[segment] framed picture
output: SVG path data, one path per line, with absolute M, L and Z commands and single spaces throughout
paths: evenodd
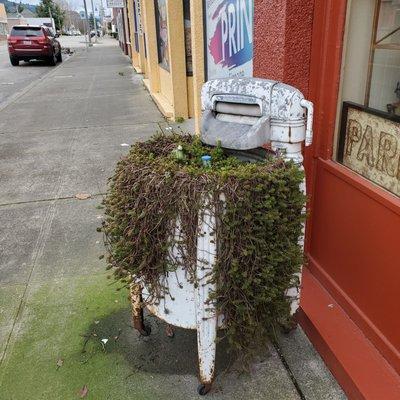
M 251 77 L 253 74 L 253 36 L 254 14 L 254 0 L 203 0 L 203 10 L 205 33 L 204 43 L 205 67 L 206 80 L 217 78 L 230 77 Z
M 337 161 L 367 179 L 391 192 L 400 197 L 400 117 L 396 115 L 377 110 L 357 104 L 349 102 L 343 102 L 338 148 Z
M 169 49 L 168 30 L 167 9 L 166 0 L 154 0 L 155 2 L 156 25 L 157 35 L 158 61 L 160 66 L 168 71 L 170 70 Z

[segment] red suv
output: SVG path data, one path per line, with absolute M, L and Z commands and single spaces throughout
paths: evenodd
M 55 35 L 50 28 L 43 26 L 38 26 L 18 25 L 13 27 L 8 38 L 8 48 L 11 64 L 14 66 L 18 66 L 20 60 L 28 61 L 34 59 L 39 59 L 48 61 L 50 65 L 56 65 L 56 63 L 62 61 L 61 46 Z

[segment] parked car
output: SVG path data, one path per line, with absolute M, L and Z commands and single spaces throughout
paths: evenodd
M 18 25 L 13 27 L 8 38 L 8 48 L 10 61 L 13 66 L 18 66 L 20 60 L 29 61 L 35 59 L 44 60 L 53 66 L 62 61 L 61 45 L 56 38 L 57 35 L 49 28 L 44 26 L 38 26 Z

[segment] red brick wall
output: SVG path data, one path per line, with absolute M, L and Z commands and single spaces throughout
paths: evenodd
M 314 0 L 255 0 L 254 32 L 254 76 L 259 77 L 279 80 L 299 88 L 306 96 L 308 95 L 313 14 Z

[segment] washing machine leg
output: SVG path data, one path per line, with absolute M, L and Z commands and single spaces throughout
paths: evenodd
M 132 283 L 130 287 L 130 293 L 132 309 L 132 319 L 133 327 L 143 336 L 148 336 L 150 333 L 150 328 L 145 326 L 144 321 L 143 309 L 142 304 L 142 291 L 140 285 Z
M 218 320 L 215 307 L 209 300 L 210 294 L 215 291 L 215 284 L 209 281 L 215 263 L 216 247 L 214 239 L 215 228 L 216 224 L 213 210 L 208 201 L 199 221 L 199 232 L 201 232 L 197 239 L 197 266 L 196 271 L 197 279 L 197 283 L 195 291 L 196 319 L 200 384 L 198 388 L 198 394 L 205 395 L 210 390 L 214 376 L 215 367 L 217 326 Z
M 300 302 L 300 295 L 302 279 L 302 267 L 300 272 L 296 274 L 298 278 L 299 282 L 299 287 L 293 287 L 288 289 L 286 295 L 292 299 L 291 306 L 291 310 L 290 312 L 293 317 L 291 323 L 286 326 L 285 331 L 289 332 L 297 327 L 297 321 L 296 317 Z M 305 224 L 303 222 L 302 232 L 298 240 L 298 243 L 301 247 L 304 253 Z M 302 192 L 306 195 L 306 183 L 305 179 L 300 183 L 299 187 Z M 304 168 L 301 164 L 299 167 L 300 170 L 304 171 Z M 306 214 L 306 207 L 304 207 L 302 213 Z
M 198 393 L 201 395 L 207 394 L 211 388 L 214 377 L 215 367 L 216 347 L 217 325 L 217 319 L 215 315 L 210 316 L 210 311 L 202 305 L 197 313 L 197 333 L 198 355 L 200 382 L 198 389 Z

